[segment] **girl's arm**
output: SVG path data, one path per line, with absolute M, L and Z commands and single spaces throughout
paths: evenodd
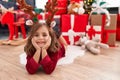
M 62 35 L 60 35 L 59 39 L 58 39 L 61 44 L 64 45 L 65 49 L 67 48 L 68 44 Z
M 34 59 L 35 58 L 35 56 L 38 56 L 36 54 L 38 54 L 36 51 L 35 56 L 29 55 L 27 56 L 27 64 L 26 64 L 26 69 L 28 71 L 28 73 L 33 74 L 36 73 L 36 71 L 38 70 L 39 66 L 41 65 Z M 40 53 L 39 54 L 40 54 Z
M 33 37 L 32 39 L 32 43 L 36 50 L 35 54 L 34 54 L 33 58 L 38 64 L 40 57 L 41 53 L 41 49 L 35 41 Z
M 65 49 L 63 45 L 62 47 L 58 52 L 54 53 L 51 53 L 54 55 L 49 56 L 46 50 L 44 49 L 42 49 L 42 58 L 43 58 L 40 63 L 42 66 L 45 72 L 45 73 L 49 74 L 53 72 L 56 66 L 57 62 L 60 58 L 65 56 Z
M 29 56 L 28 54 L 27 58 L 27 62 L 26 67 L 27 71 L 31 74 L 33 74 L 38 70 L 39 66 L 39 62 L 41 54 L 41 48 L 39 48 L 39 46 L 35 43 L 34 39 L 32 39 L 32 43 L 36 50 L 37 51 L 33 54 L 35 55 Z

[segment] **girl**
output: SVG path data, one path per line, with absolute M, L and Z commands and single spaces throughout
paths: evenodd
M 24 51 L 26 52 L 27 56 L 27 61 L 26 68 L 29 73 L 32 74 L 36 73 L 39 69 L 40 68 L 42 68 L 45 72 L 45 73 L 49 74 L 53 72 L 56 66 L 58 59 L 60 59 L 60 58 L 65 56 L 65 51 L 64 46 L 59 43 L 57 39 L 54 31 L 50 28 L 49 27 L 49 26 L 44 23 L 38 23 L 32 27 L 31 30 L 30 34 L 28 38 L 27 44 L 25 46 Z

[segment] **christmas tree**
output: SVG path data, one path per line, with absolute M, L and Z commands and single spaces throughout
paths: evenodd
M 92 8 L 92 3 L 96 1 L 97 0 L 84 0 L 84 4 L 85 14 L 89 14 L 91 12 Z

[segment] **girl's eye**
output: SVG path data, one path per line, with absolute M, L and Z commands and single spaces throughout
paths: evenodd
M 42 35 L 45 37 L 48 35 L 44 34 Z
M 36 34 L 34 36 L 38 37 L 40 35 Z

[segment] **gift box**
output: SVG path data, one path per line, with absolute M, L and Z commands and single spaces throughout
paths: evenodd
M 68 1 L 66 0 L 57 0 L 57 6 L 55 7 L 59 10 L 56 12 L 56 15 L 66 14 L 67 12 Z M 50 2 L 52 0 L 47 1 Z
M 117 19 L 117 15 L 115 14 L 110 14 L 110 19 L 111 17 L 110 21 L 110 25 L 108 26 L 105 25 L 104 30 L 102 36 L 102 42 L 105 43 L 106 43 L 110 46 L 115 46 L 116 38 L 116 29 Z M 102 25 L 102 15 L 92 15 L 91 18 L 91 24 L 93 25 L 97 24 L 98 25 Z M 103 26 L 104 26 L 104 25 L 103 24 Z
M 58 12 L 57 10 L 56 15 L 66 14 L 67 12 L 68 1 L 66 0 L 57 0 L 57 4 L 59 4 L 55 7 L 58 8 Z
M 118 14 L 117 17 L 117 28 L 120 28 L 120 14 Z
M 91 22 L 90 21 L 91 25 L 89 23 L 86 27 L 86 34 L 87 32 L 86 36 L 91 40 L 98 40 L 102 41 L 102 36 L 104 29 L 106 17 L 105 15 L 92 15 L 90 16 Z M 99 19 L 100 22 L 99 22 L 95 19 L 98 17 L 100 17 L 100 21 Z M 97 17 L 96 18 L 96 16 L 97 16 Z
M 70 36 L 72 37 L 73 35 L 74 41 L 74 42 L 78 40 L 79 38 L 79 34 L 85 34 L 86 26 L 88 22 L 88 15 L 87 14 L 79 15 L 73 15 L 74 17 L 73 19 L 72 15 L 64 14 L 63 16 L 62 14 L 61 21 L 61 29 L 63 37 L 65 38 L 68 44 L 70 44 Z M 69 31 L 71 31 L 71 32 L 69 36 Z
M 103 30 L 102 31 L 102 26 L 96 25 L 92 26 L 94 25 L 87 25 L 86 28 L 86 37 L 87 35 L 88 39 L 93 40 L 100 40 L 101 42 L 102 38 L 102 34 Z
M 116 33 L 116 40 L 119 41 L 120 41 L 120 28 L 117 28 Z

